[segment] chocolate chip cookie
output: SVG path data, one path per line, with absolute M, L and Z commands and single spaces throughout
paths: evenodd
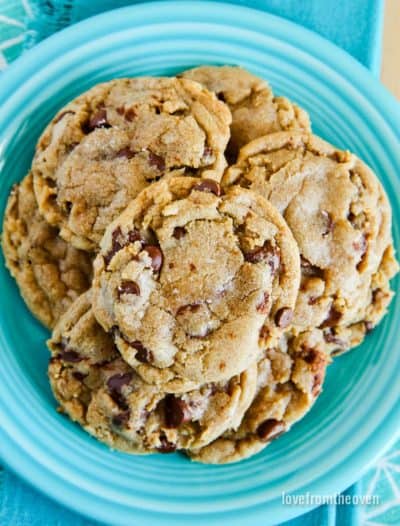
M 49 226 L 39 213 L 33 189 L 32 175 L 28 174 L 22 182 L 14 187 L 9 198 L 4 218 L 2 240 L 2 245 L 7 267 L 19 286 L 21 294 L 30 310 L 44 325 L 51 328 L 77 297 L 89 287 L 92 273 L 92 258 L 90 254 L 79 250 L 73 247 L 60 238 L 57 228 Z
M 293 322 L 296 333 L 318 327 L 322 330 L 328 346 L 333 353 L 343 351 L 361 341 L 365 333 L 373 328 L 384 314 L 391 297 L 389 279 L 397 272 L 398 266 L 394 257 L 391 236 L 391 210 L 385 193 L 376 176 L 360 159 L 348 152 L 341 151 L 311 134 L 296 132 L 282 132 L 259 138 L 242 148 L 236 165 L 229 168 L 224 177 L 224 186 L 235 183 L 251 189 L 267 198 L 283 215 L 294 235 L 299 247 L 301 257 L 302 279 Z
M 319 342 L 313 341 L 313 348 L 304 348 L 298 344 L 294 344 L 283 337 L 276 348 L 267 350 L 258 364 L 258 370 L 256 394 L 238 429 L 225 432 L 222 436 L 204 448 L 189 448 L 188 454 L 193 460 L 205 463 L 216 464 L 236 462 L 257 453 L 263 449 L 273 440 L 277 438 L 290 429 L 292 425 L 303 417 L 310 409 L 321 392 L 326 369 L 329 359 Z
M 169 452 L 188 447 L 200 447 L 215 439 L 229 427 L 237 426 L 255 394 L 257 371 L 255 363 L 246 371 L 225 382 L 208 383 L 195 390 L 177 396 L 158 387 L 145 383 L 131 367 L 121 359 L 112 339 L 98 324 L 93 315 L 91 304 L 91 291 L 79 297 L 58 323 L 48 344 L 52 354 L 49 367 L 49 375 L 53 391 L 64 412 L 91 434 L 113 448 L 132 453 Z
M 240 148 L 252 140 L 272 132 L 296 129 L 310 131 L 310 123 L 308 115 L 305 111 L 284 97 L 275 97 L 268 83 L 242 68 L 229 66 L 202 66 L 183 72 L 182 77 L 197 81 L 216 94 L 218 98 L 226 103 L 232 112 L 231 137 L 228 149 L 229 157 L 235 159 Z
M 231 188 L 222 196 L 219 184 L 213 180 L 179 177 L 159 181 L 143 191 L 106 230 L 99 253 L 94 263 L 93 300 L 94 314 L 105 330 L 111 333 L 122 356 L 146 381 L 163 386 L 170 391 L 186 391 L 207 382 L 223 381 L 245 370 L 260 355 L 260 343 L 274 341 L 291 322 L 299 284 L 300 265 L 297 247 L 288 227 L 276 210 L 266 200 L 252 192 L 239 187 Z
M 35 188 L 40 210 L 49 223 L 60 228 L 60 236 L 78 248 L 88 250 L 96 249 L 106 227 L 144 187 L 172 171 L 219 180 L 226 165 L 224 151 L 229 138 L 230 112 L 225 104 L 217 100 L 216 96 L 197 83 L 186 79 L 166 78 L 136 78 L 115 80 L 96 86 L 67 105 L 58 113 L 40 138 L 32 166 Z

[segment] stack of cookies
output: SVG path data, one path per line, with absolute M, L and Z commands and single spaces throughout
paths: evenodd
M 62 109 L 44 131 L 38 143 L 30 173 L 11 192 L 5 216 L 2 241 L 7 263 L 31 312 L 53 332 L 48 344 L 50 350 L 49 379 L 61 410 L 93 436 L 116 449 L 132 453 L 183 451 L 194 460 L 207 463 L 234 462 L 260 451 L 305 415 L 321 392 L 327 366 L 334 355 L 356 347 L 383 317 L 392 297 L 389 281 L 398 270 L 391 238 L 391 209 L 384 191 L 375 174 L 356 155 L 338 149 L 312 134 L 307 113 L 285 98 L 275 97 L 267 83 L 238 67 L 198 67 L 175 78 L 145 78 L 119 79 L 95 86 Z

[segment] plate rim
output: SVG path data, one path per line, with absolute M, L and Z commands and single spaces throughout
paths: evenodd
M 266 22 L 271 19 L 282 25 L 292 29 L 295 34 L 300 32 L 316 43 L 320 42 L 319 54 L 333 54 L 339 59 L 352 66 L 353 70 L 351 76 L 342 75 L 348 80 L 359 76 L 357 80 L 357 89 L 370 99 L 367 95 L 380 94 L 379 104 L 384 110 L 385 118 L 398 140 L 400 136 L 400 129 L 394 125 L 400 118 L 400 108 L 397 102 L 376 80 L 367 68 L 334 44 L 315 33 L 297 24 L 272 14 L 261 12 L 255 9 L 229 4 L 230 16 L 236 12 L 239 21 L 241 14 L 255 13 Z M 65 40 L 76 36 L 78 41 L 85 28 L 91 28 L 111 18 L 123 17 L 125 13 L 134 15 L 153 8 L 162 9 L 174 9 L 178 7 L 182 10 L 204 7 L 206 3 L 213 12 L 209 14 L 210 18 L 215 17 L 215 11 L 226 9 L 227 5 L 215 2 L 183 1 L 185 2 L 168 1 L 166 2 L 152 2 L 125 7 L 97 15 L 63 30 L 47 39 L 28 52 L 12 64 L 5 72 L 8 78 L 14 78 L 14 86 L 18 83 L 20 78 L 27 75 L 28 67 L 24 72 L 24 67 L 35 63 L 35 57 L 45 60 L 46 54 L 52 54 L 50 45 L 54 43 L 54 49 L 65 44 Z M 375 448 L 374 457 L 360 469 L 357 477 L 371 465 L 381 453 L 395 441 L 400 429 L 395 430 L 392 424 L 393 432 L 389 436 L 380 440 L 381 448 Z M 88 513 L 78 502 L 73 506 L 42 485 L 41 490 L 53 499 L 89 517 L 104 520 L 103 516 Z M 3 455 L 5 464 L 36 488 L 40 487 L 37 478 L 35 484 L 22 470 L 22 466 L 17 462 L 10 461 L 11 455 Z M 13 82 L 7 83 L 9 88 L 0 89 L 0 101 L 5 101 L 13 88 Z M 362 91 L 359 87 L 361 79 L 368 79 Z M 9 440 L 9 446 L 13 446 L 18 451 L 17 444 Z M 0 436 L 4 437 L 8 435 L 5 430 L 0 430 Z M 304 508 L 300 513 L 292 513 L 292 518 L 308 510 Z M 44 67 L 51 62 L 52 58 L 44 63 L 39 67 Z M 89 43 L 90 39 L 85 38 L 84 43 Z M 36 464 L 36 459 L 29 457 Z M 180 18 L 178 22 L 185 23 Z M 153 24 L 147 20 L 147 24 Z M 340 67 L 340 75 L 343 69 Z M 222 513 L 219 520 L 222 521 Z M 318 55 L 317 60 L 321 60 Z M 291 515 L 287 515 L 286 520 Z

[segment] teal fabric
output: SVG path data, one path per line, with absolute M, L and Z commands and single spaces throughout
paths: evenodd
M 264 10 L 291 20 L 319 33 L 347 51 L 377 75 L 380 68 L 383 7 L 383 0 L 242 0 L 227 0 L 231 3 Z M 149 0 L 134 1 L 130 0 L 51 0 L 38 0 L 31 2 L 34 12 L 34 16 L 30 25 L 31 33 L 29 46 L 64 26 L 109 9 L 138 3 Z
M 234 3 L 265 10 L 271 13 L 285 17 L 319 33 L 348 51 L 375 74 L 379 74 L 380 64 L 383 9 L 383 0 L 237 0 L 230 0 Z M 110 9 L 136 3 L 128 0 L 23 0 L 11 2 L 7 0 L 0 0 L 0 44 L 7 42 L 0 49 L 2 63 L 10 62 L 22 52 L 22 48 L 31 47 L 41 40 L 64 27 L 94 14 Z M 96 524 L 69 511 L 51 501 L 10 473 L 0 468 L 0 526 L 91 526 Z M 361 524 L 360 507 L 325 505 L 284 525 L 289 526 L 341 526 Z M 365 490 L 361 483 L 345 491 L 346 495 L 356 495 Z M 10 23 L 13 19 L 17 24 Z

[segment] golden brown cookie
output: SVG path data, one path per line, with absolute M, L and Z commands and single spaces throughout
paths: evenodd
M 172 171 L 219 180 L 226 165 L 224 153 L 229 137 L 230 112 L 227 107 L 202 86 L 189 80 L 170 78 L 135 78 L 131 79 L 117 79 L 94 87 L 64 107 L 47 127 L 39 141 L 32 167 L 35 188 L 40 210 L 49 223 L 60 228 L 60 236 L 78 248 L 89 250 L 96 249 L 106 227 L 142 189 Z
M 235 159 L 240 148 L 252 140 L 273 132 L 285 130 L 299 130 L 310 131 L 310 123 L 308 114 L 302 109 L 284 97 L 275 97 L 268 83 L 240 67 L 224 66 L 202 66 L 184 72 L 181 77 L 197 81 L 216 94 L 218 98 L 227 104 L 232 114 L 231 137 L 228 149 L 228 157 Z
M 106 331 L 111 331 L 123 358 L 148 382 L 166 386 L 170 390 L 188 390 L 205 382 L 223 381 L 245 370 L 260 354 L 260 340 L 273 341 L 290 323 L 298 289 L 300 268 L 297 247 L 288 227 L 274 208 L 264 199 L 245 189 L 232 188 L 223 196 L 216 181 L 179 177 L 160 181 L 143 191 L 107 229 L 94 264 L 93 303 L 95 316 Z
M 376 176 L 360 159 L 348 152 L 341 151 L 313 135 L 299 132 L 283 132 L 269 135 L 251 142 L 241 150 L 237 164 L 229 168 L 224 177 L 224 185 L 239 184 L 254 191 L 268 199 L 282 214 L 294 235 L 299 247 L 302 265 L 302 279 L 294 317 L 294 329 L 296 333 L 319 327 L 323 332 L 328 348 L 333 352 L 341 352 L 361 341 L 365 333 L 373 328 L 385 313 L 391 298 L 389 279 L 397 272 L 398 266 L 393 253 L 391 234 L 391 209 L 384 191 Z
M 276 348 L 267 350 L 263 358 L 259 361 L 256 394 L 238 429 L 233 428 L 204 448 L 189 448 L 188 454 L 193 460 L 204 463 L 217 464 L 236 462 L 255 454 L 262 450 L 273 440 L 277 438 L 290 429 L 292 425 L 303 417 L 310 409 L 321 392 L 327 364 L 330 360 L 317 341 L 313 342 L 313 347 L 302 347 L 283 338 Z
M 14 187 L 9 198 L 4 218 L 2 240 L 2 245 L 8 269 L 17 282 L 21 293 L 27 305 L 34 315 L 45 325 L 51 328 L 76 298 L 90 286 L 92 270 L 92 255 L 79 250 L 73 247 L 60 238 L 57 228 L 49 226 L 39 213 L 33 189 L 32 175 L 28 174 L 22 182 Z
M 176 395 L 164 391 L 162 387 L 146 384 L 120 356 L 110 335 L 101 328 L 93 316 L 90 291 L 79 297 L 58 323 L 48 344 L 52 354 L 49 367 L 49 375 L 53 391 L 64 412 L 91 434 L 113 448 L 132 453 L 169 452 L 192 446 L 197 448 L 209 443 L 230 427 L 237 426 L 255 394 L 257 371 L 255 363 L 246 371 L 225 382 L 208 383 L 195 390 Z

